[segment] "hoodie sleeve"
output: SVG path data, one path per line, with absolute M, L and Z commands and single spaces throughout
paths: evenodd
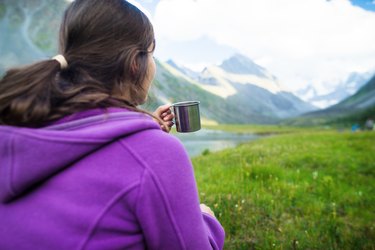
M 139 159 L 145 167 L 137 199 L 136 210 L 136 215 L 142 229 L 144 235 L 147 248 L 152 249 L 223 249 L 225 235 L 224 230 L 216 218 L 201 212 L 199 205 L 199 201 L 197 189 L 192 166 L 189 158 L 180 142 L 175 139 L 165 141 L 168 151 L 160 147 L 151 152 L 147 153 L 147 146 L 144 150 L 142 155 Z

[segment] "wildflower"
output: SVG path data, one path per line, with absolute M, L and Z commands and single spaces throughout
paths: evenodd
M 336 218 L 337 214 L 336 209 L 336 204 L 334 201 L 332 204 L 332 214 L 333 218 Z
M 312 174 L 314 180 L 318 178 L 318 172 L 316 171 L 315 170 Z

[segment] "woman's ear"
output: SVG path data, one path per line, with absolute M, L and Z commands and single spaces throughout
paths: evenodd
M 131 72 L 131 74 L 133 77 L 137 75 L 139 68 L 137 61 L 137 60 L 134 59 L 131 64 L 130 68 Z

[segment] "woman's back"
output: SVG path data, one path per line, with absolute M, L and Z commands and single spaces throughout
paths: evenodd
M 211 249 L 210 243 L 219 248 L 223 238 L 223 232 L 220 225 L 214 218 L 199 211 L 196 187 L 190 162 L 181 144 L 173 137 L 161 131 L 157 124 L 145 115 L 124 110 L 112 109 L 109 114 L 89 115 L 82 113 L 73 120 L 41 129 L 17 129 L 9 127 L 0 128 L 2 139 L 0 148 L 8 148 L 12 151 L 2 155 L 0 159 L 6 178 L 1 179 L 0 229 L 1 249 L 188 249 Z M 217 229 L 210 232 L 204 227 L 205 222 L 209 227 Z

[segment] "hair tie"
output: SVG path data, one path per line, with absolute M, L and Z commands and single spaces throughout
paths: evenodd
M 58 61 L 60 65 L 61 69 L 64 69 L 68 67 L 68 64 L 64 56 L 60 54 L 55 56 L 51 59 Z

